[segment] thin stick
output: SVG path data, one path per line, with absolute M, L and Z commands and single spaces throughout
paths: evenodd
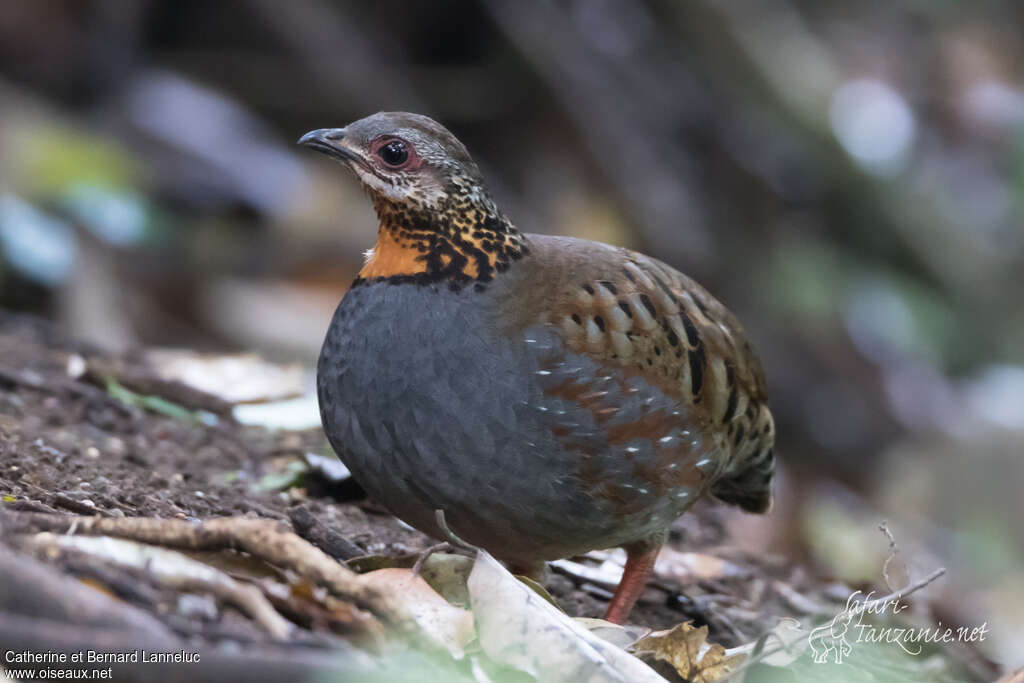
M 431 546 L 424 550 L 415 561 L 411 569 L 413 575 L 419 575 L 420 572 L 425 562 L 435 553 L 451 549 L 451 544 L 447 542 L 443 542 Z
M 446 521 L 444 511 L 440 509 L 435 510 L 435 518 L 438 525 L 442 531 L 453 545 L 454 545 L 473 552 L 478 552 L 480 549 L 464 540 L 454 533 L 449 527 Z
M 891 531 L 888 526 L 887 522 L 883 521 L 879 526 L 879 530 L 885 534 L 889 542 L 889 547 L 890 553 L 883 564 L 882 573 L 888 588 L 893 591 L 893 583 L 889 574 L 889 567 L 899 554 L 900 550 Z M 904 572 L 908 571 L 904 563 Z

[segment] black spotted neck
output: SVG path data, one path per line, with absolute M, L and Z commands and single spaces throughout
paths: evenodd
M 385 280 L 394 283 L 412 282 L 421 284 L 446 281 L 455 289 L 471 283 L 487 283 L 529 252 L 524 238 L 484 191 L 477 187 L 462 187 L 453 183 L 448 192 L 438 201 L 432 204 L 407 200 L 400 202 L 378 195 L 374 197 L 374 204 L 380 223 L 377 241 L 360 273 L 357 282 Z

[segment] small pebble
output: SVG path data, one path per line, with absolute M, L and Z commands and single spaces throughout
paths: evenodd
M 78 379 L 84 375 L 87 369 L 87 364 L 85 359 L 79 354 L 70 354 L 67 359 L 66 372 L 69 378 Z
M 89 446 L 85 451 L 86 457 L 90 458 L 95 459 L 100 457 L 100 452 L 98 448 L 94 446 Z
M 205 493 L 201 491 L 195 491 L 194 494 L 197 498 L 203 498 L 205 497 Z

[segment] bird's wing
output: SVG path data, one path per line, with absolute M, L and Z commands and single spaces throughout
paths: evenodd
M 705 440 L 714 439 L 719 460 L 713 494 L 752 511 L 764 511 L 770 504 L 769 484 L 773 468 L 774 424 L 765 399 L 765 383 L 761 365 L 736 317 L 694 281 L 664 263 L 629 250 L 562 238 L 543 238 L 550 243 L 545 252 L 560 254 L 539 267 L 558 270 L 544 279 L 555 284 L 535 310 L 544 322 L 558 331 L 568 351 L 585 356 L 623 376 L 639 377 L 671 399 L 689 423 L 699 424 Z M 614 406 L 600 405 L 605 411 Z

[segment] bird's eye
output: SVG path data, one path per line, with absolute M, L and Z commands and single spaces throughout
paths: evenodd
M 401 166 L 409 159 L 409 152 L 405 141 L 395 139 L 388 142 L 380 147 L 377 151 L 377 155 L 388 165 L 396 168 Z

